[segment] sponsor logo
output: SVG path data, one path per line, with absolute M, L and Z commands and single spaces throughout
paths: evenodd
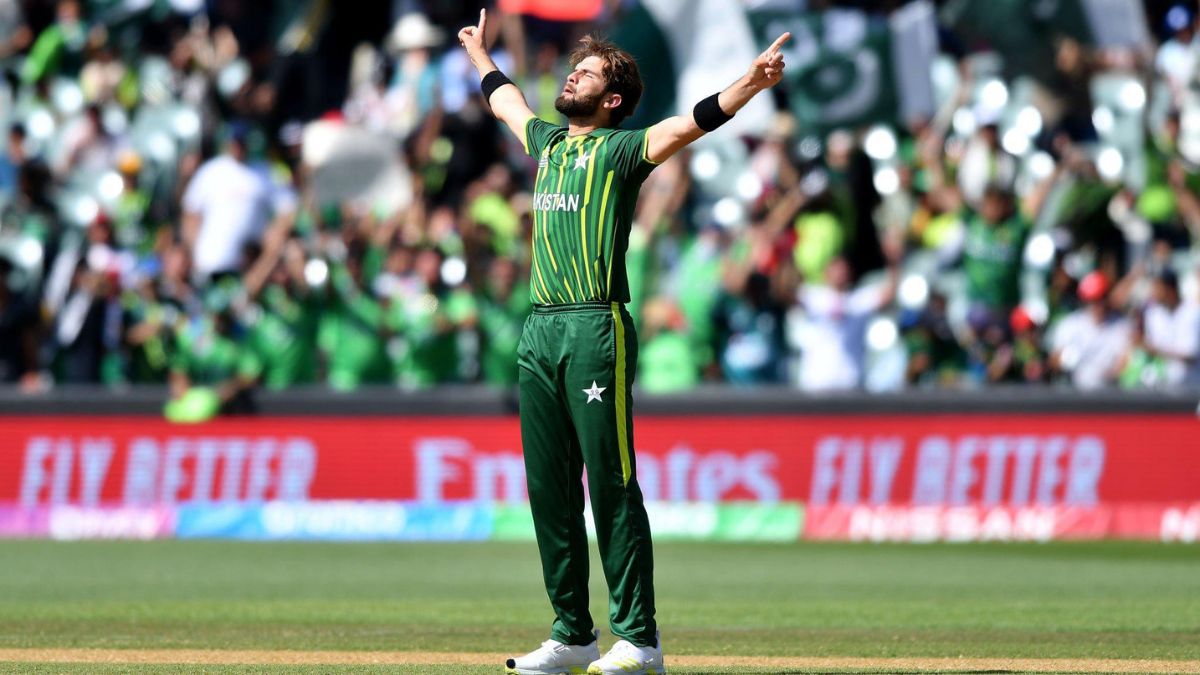
M 126 507 L 118 508 L 87 508 L 59 505 L 50 509 L 48 531 L 52 538 L 62 540 L 97 539 L 150 539 L 171 536 L 174 530 L 174 515 L 171 509 Z
M 781 487 L 776 473 L 777 460 L 772 452 L 758 451 L 737 455 L 724 451 L 698 452 L 685 445 L 679 445 L 660 455 L 645 453 L 636 453 L 638 482 L 647 501 L 710 502 L 733 498 L 775 503 L 781 499 Z M 475 500 L 517 503 L 527 501 L 524 460 L 518 452 L 479 452 L 465 439 L 450 437 L 418 439 L 415 446 L 416 462 L 417 500 L 425 502 L 444 501 L 449 493 L 462 493 L 462 483 L 468 483 L 468 492 Z
M 1191 543 L 1200 540 L 1200 504 L 1196 504 L 1186 508 L 1168 508 L 1162 513 L 1160 532 L 1160 538 L 1166 542 L 1180 542 Z
M 21 505 L 76 503 L 87 506 L 100 504 L 103 495 L 113 493 L 112 482 L 119 483 L 120 501 L 128 505 L 172 504 L 183 502 L 291 500 L 307 500 L 316 469 L 317 453 L 314 443 L 306 438 L 177 437 L 157 438 L 142 436 L 132 438 L 120 454 L 121 467 L 115 466 L 116 444 L 110 437 L 60 438 L 36 435 L 26 442 L 19 497 Z
M 915 505 L 1049 505 L 1090 506 L 1099 503 L 1098 488 L 1105 464 L 1106 444 L 1099 436 L 1035 435 L 972 435 L 954 436 L 931 435 L 920 438 L 914 449 L 906 446 L 904 439 L 896 437 L 825 436 L 816 441 L 808 502 L 814 505 L 839 504 L 881 504 L 909 502 Z M 912 465 L 906 484 L 901 485 L 901 469 Z

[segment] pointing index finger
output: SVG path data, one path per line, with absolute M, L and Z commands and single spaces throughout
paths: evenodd
M 770 54 L 777 53 L 781 46 L 789 40 L 791 36 L 791 32 L 785 32 L 773 42 L 767 51 Z
M 478 28 L 480 32 L 484 31 L 486 26 L 486 9 L 481 9 L 480 13 L 480 17 L 478 25 Z

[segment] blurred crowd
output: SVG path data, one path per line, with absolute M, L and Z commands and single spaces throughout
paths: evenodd
M 536 166 L 489 115 L 474 73 L 452 36 L 477 19 L 479 2 L 362 2 L 349 9 L 324 0 L 145 0 L 0 0 L 0 119 L 6 129 L 0 157 L 0 381 L 38 392 L 56 383 L 169 384 L 174 404 L 201 390 L 200 406 L 252 410 L 251 389 L 320 384 L 343 391 L 375 383 L 418 389 L 447 383 L 515 384 L 517 340 L 529 308 L 530 185 Z M 996 383 L 1056 384 L 1089 389 L 1200 386 L 1200 292 L 1195 241 L 1200 234 L 1200 41 L 1195 3 L 1148 13 L 1155 44 L 1104 50 L 1055 37 L 1053 70 L 1045 82 L 1009 75 L 995 52 L 979 51 L 944 30 L 933 76 L 939 108 L 932 118 L 815 133 L 796 123 L 783 86 L 772 123 L 752 137 L 713 137 L 661 165 L 643 186 L 626 258 L 641 346 L 637 382 L 647 392 L 683 391 L 704 383 L 783 384 L 809 391 L 981 386 Z M 567 71 L 564 56 L 581 34 L 613 25 L 636 1 L 565 2 L 554 21 L 538 15 L 547 3 L 501 0 L 495 9 L 496 57 L 544 118 L 560 120 L 552 105 Z M 715 196 L 705 187 L 714 175 L 735 176 L 736 196 Z

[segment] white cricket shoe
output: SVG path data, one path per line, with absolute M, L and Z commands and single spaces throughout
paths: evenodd
M 567 645 L 552 639 L 546 641 L 537 649 L 521 657 L 506 660 L 505 675 L 539 675 L 582 674 L 586 673 L 589 665 L 600 658 L 597 639 L 599 631 L 594 631 L 593 640 L 589 645 Z
M 652 647 L 639 647 L 625 640 L 617 641 L 604 657 L 591 663 L 586 671 L 590 675 L 664 675 L 666 671 L 664 664 L 660 641 L 656 633 L 656 644 Z

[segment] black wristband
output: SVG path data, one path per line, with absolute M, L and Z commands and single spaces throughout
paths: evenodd
M 693 110 L 693 116 L 697 125 L 706 132 L 712 132 L 734 117 L 726 113 L 720 108 L 718 101 L 719 94 L 714 94 L 697 103 Z
M 513 84 L 510 79 L 498 70 L 494 70 L 485 75 L 481 81 L 481 85 L 482 93 L 485 99 L 490 102 L 491 95 L 500 87 L 506 84 Z

